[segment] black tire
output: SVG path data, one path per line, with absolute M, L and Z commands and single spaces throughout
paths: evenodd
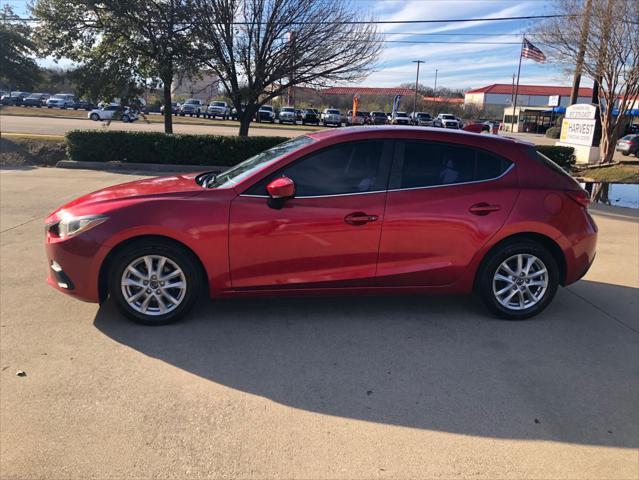
M 620 153 L 624 156 L 629 156 L 629 152 L 622 152 Z
M 131 121 L 130 117 L 126 114 L 122 116 L 122 121 L 125 123 L 130 123 Z
M 164 325 L 178 321 L 190 311 L 195 303 L 204 284 L 204 274 L 198 261 L 191 252 L 169 240 L 155 239 L 151 241 L 147 240 L 132 243 L 117 253 L 110 263 L 111 267 L 109 272 L 108 281 L 109 294 L 118 308 L 125 316 L 138 323 L 146 325 Z M 124 297 L 121 286 L 121 279 L 125 270 L 130 263 L 146 255 L 160 255 L 167 258 L 179 266 L 183 273 L 186 281 L 186 291 L 182 300 L 174 309 L 165 314 L 153 315 L 148 315 L 140 312 L 131 307 Z
M 507 243 L 491 251 L 484 260 L 477 275 L 476 290 L 486 307 L 498 317 L 508 320 L 523 320 L 534 316 L 541 312 L 549 305 L 556 293 L 559 283 L 559 269 L 556 261 L 552 254 L 543 246 L 533 241 L 525 240 L 520 240 Z M 493 279 L 497 270 L 504 261 L 518 254 L 524 254 L 533 255 L 541 261 L 547 270 L 547 287 L 541 299 L 532 306 L 519 310 L 507 308 L 498 301 L 493 291 Z
M 90 119 L 94 121 L 96 121 L 100 120 L 100 118 L 98 114 L 96 113 L 94 113 L 90 115 Z

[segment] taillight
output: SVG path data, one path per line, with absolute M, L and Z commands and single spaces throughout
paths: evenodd
M 588 194 L 587 190 L 580 189 L 582 190 L 568 190 L 565 192 L 568 196 L 570 198 L 583 207 L 586 208 L 590 205 L 591 201 Z

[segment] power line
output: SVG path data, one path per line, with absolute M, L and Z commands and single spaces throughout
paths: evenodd
M 499 17 L 474 18 L 452 19 L 407 20 L 384 20 L 362 21 L 347 21 L 323 22 L 319 21 L 297 22 L 290 22 L 290 25 L 370 25 L 375 24 L 379 25 L 384 24 L 418 24 L 441 23 L 458 23 L 481 22 L 491 22 L 541 19 L 560 18 L 570 17 L 572 15 L 531 15 L 527 16 Z M 8 21 L 37 22 L 41 20 L 31 17 L 6 16 L 1 19 Z M 265 25 L 269 22 L 224 22 L 224 24 L 233 25 Z

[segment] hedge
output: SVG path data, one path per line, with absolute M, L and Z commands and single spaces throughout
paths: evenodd
M 89 161 L 106 162 L 113 161 L 137 163 L 232 166 L 252 156 L 287 140 L 285 137 L 247 137 L 204 135 L 169 135 L 157 132 L 96 131 L 84 130 L 76 130 L 66 133 L 66 141 L 68 158 L 77 161 Z
M 537 145 L 536 149 L 541 153 L 549 158 L 566 171 L 570 171 L 575 164 L 576 160 L 573 147 L 541 145 Z
M 561 127 L 559 126 L 555 126 L 547 129 L 544 136 L 555 139 L 559 139 L 560 137 L 561 131 Z

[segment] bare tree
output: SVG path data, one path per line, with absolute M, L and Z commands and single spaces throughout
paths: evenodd
M 628 110 L 639 100 L 639 11 L 634 0 L 598 0 L 591 2 L 588 35 L 582 35 L 584 0 L 564 0 L 558 5 L 559 13 L 567 17 L 551 19 L 543 28 L 543 37 L 547 52 L 558 62 L 573 67 L 583 52 L 583 62 L 581 66 L 584 74 L 593 79 L 599 84 L 598 97 L 601 108 L 602 134 L 600 146 L 600 163 L 608 163 L 612 161 L 615 143 L 627 119 Z
M 198 7 L 198 23 L 196 37 L 201 43 L 204 62 L 217 74 L 237 110 L 240 121 L 239 136 L 246 136 L 252 119 L 260 106 L 285 93 L 289 87 L 296 85 L 322 86 L 332 83 L 358 80 L 370 73 L 381 49 L 381 39 L 377 34 L 375 25 L 368 23 L 343 0 L 194 0 Z

